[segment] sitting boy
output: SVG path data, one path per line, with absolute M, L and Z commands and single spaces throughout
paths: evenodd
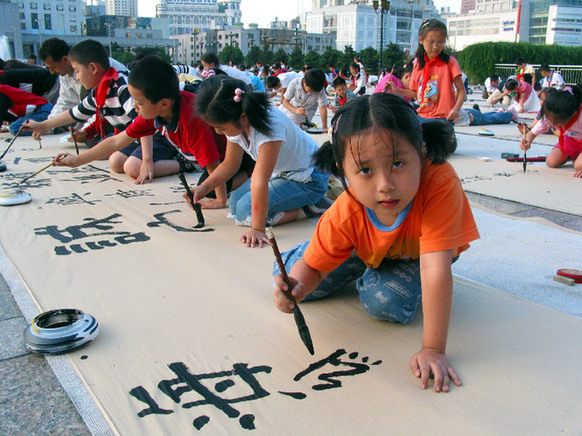
M 135 65 L 130 72 L 128 89 L 132 96 L 139 116 L 123 131 L 103 141 L 93 148 L 79 155 L 61 154 L 55 158 L 55 165 L 62 166 L 77 167 L 108 155 L 130 144 L 138 138 L 150 135 L 158 131 L 177 149 L 194 157 L 200 165 L 210 173 L 217 167 L 224 155 L 224 147 L 220 153 L 215 140 L 211 128 L 195 114 L 195 95 L 186 91 L 180 91 L 178 79 L 172 66 L 157 56 L 146 56 Z M 216 189 L 216 199 L 207 198 L 201 203 L 204 208 L 221 208 L 225 206 L 227 189 L 234 189 L 247 179 L 252 167 L 245 166 L 233 179 Z M 152 163 L 144 159 L 145 170 L 144 177 L 152 179 Z
M 338 76 L 333 80 L 332 85 L 335 90 L 335 97 L 333 105 L 328 105 L 329 108 L 335 113 L 338 109 L 342 107 L 350 100 L 356 98 L 356 94 L 347 88 L 346 81 L 342 77 Z
M 68 56 L 77 78 L 85 88 L 91 90 L 79 105 L 50 118 L 42 123 L 30 121 L 25 125 L 34 131 L 36 137 L 49 132 L 55 127 L 88 120 L 92 115 L 96 115 L 97 121 L 86 129 L 76 132 L 74 137 L 80 142 L 97 135 L 104 139 L 106 135 L 104 129 L 107 122 L 117 131 L 123 131 L 137 115 L 132 98 L 127 88 L 127 77 L 110 66 L 109 59 L 104 48 L 98 41 L 86 40 L 72 47 Z M 146 167 L 151 159 L 155 164 L 154 177 L 176 173 L 179 169 L 179 164 L 174 158 L 178 153 L 161 139 L 144 138 L 142 143 L 145 147 L 143 154 L 139 143 L 131 144 L 119 152 L 115 152 L 109 158 L 110 167 L 117 172 L 125 172 L 136 179 L 137 184 L 147 180 L 146 168 L 142 169 L 142 161 L 146 160 Z
M 291 81 L 283 97 L 281 106 L 278 107 L 296 124 L 305 129 L 313 126 L 312 119 L 317 108 L 319 108 L 321 119 L 321 125 L 323 133 L 327 131 L 327 105 L 329 104 L 324 88 L 326 81 L 324 72 L 318 68 L 313 68 L 306 71 L 305 75 L 301 78 L 299 77 Z
M 41 121 L 46 120 L 52 108 L 52 104 L 42 97 L 7 85 L 0 85 L 0 125 L 5 121 L 9 123 L 9 130 L 14 136 L 18 132 L 23 124 L 29 120 Z M 31 135 L 30 131 L 20 133 L 26 135 Z

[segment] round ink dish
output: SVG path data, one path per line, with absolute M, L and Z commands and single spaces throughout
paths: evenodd
M 7 167 L 5 166 L 7 165 L 1 162 L 0 163 L 0 172 L 2 172 L 6 171 Z
M 23 204 L 27 203 L 31 201 L 31 195 L 28 193 L 19 189 L 10 189 L 6 190 L 0 191 L 0 206 L 10 206 Z
M 97 337 L 99 330 L 99 326 L 97 320 L 92 316 L 80 310 L 74 309 L 58 309 L 42 313 L 33 319 L 32 324 L 25 328 L 23 336 L 25 344 L 28 350 L 35 353 L 44 354 L 59 354 L 74 350 L 83 346 Z

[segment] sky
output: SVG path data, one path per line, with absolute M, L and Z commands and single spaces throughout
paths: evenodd
M 298 15 L 298 3 L 305 1 L 310 4 L 310 0 L 242 0 L 241 4 L 242 14 L 242 20 L 246 27 L 253 22 L 259 24 L 259 27 L 269 27 L 269 23 L 277 18 L 286 21 L 295 17 Z M 138 0 L 138 12 L 140 16 L 147 16 L 151 17 L 155 16 L 155 5 L 159 3 L 159 0 Z M 461 0 L 434 0 L 434 3 L 437 8 L 444 6 L 450 6 L 453 12 L 459 12 L 460 8 Z

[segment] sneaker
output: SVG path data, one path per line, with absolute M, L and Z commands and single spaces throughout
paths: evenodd
M 518 123 L 519 121 L 519 116 L 517 112 L 514 107 L 510 106 L 508 109 L 508 111 L 512 113 L 512 120 L 513 122 Z
M 322 214 L 333 204 L 333 200 L 329 199 L 327 196 L 323 196 L 319 201 L 314 204 L 308 205 L 303 208 L 307 216 L 310 217 Z
M 189 159 L 180 153 L 178 153 L 175 158 L 178 162 L 180 166 L 180 170 L 183 172 L 189 172 L 187 173 L 195 172 L 201 170 L 200 166 L 196 162 Z

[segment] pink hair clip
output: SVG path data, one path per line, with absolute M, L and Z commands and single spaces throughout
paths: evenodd
M 242 89 L 238 88 L 236 88 L 234 92 L 235 94 L 233 98 L 233 99 L 235 102 L 239 102 L 241 101 L 241 97 L 244 92 Z

